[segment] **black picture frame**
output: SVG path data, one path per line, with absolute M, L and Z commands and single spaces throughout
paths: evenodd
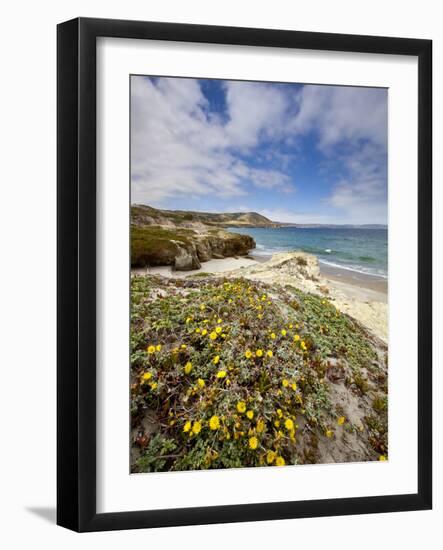
M 57 286 L 57 364 L 57 524 L 79 532 L 296 518 L 431 509 L 432 503 L 432 164 L 432 42 L 428 40 L 228 27 L 100 19 L 79 18 L 58 24 L 57 164 L 58 199 Z M 287 48 L 416 56 L 418 60 L 418 393 L 418 490 L 416 494 L 284 502 L 110 513 L 96 513 L 96 227 L 96 41 L 97 37 L 106 37 Z

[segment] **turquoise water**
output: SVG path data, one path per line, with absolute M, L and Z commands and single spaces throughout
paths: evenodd
M 232 232 L 252 235 L 257 245 L 254 255 L 265 255 L 297 249 L 316 255 L 321 263 L 361 273 L 387 278 L 387 254 L 388 250 L 387 235 L 387 229 L 381 228 L 374 229 L 362 228 L 309 228 L 282 227 L 278 228 L 231 228 Z

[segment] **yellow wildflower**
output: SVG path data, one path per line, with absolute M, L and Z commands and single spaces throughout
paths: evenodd
M 217 333 L 213 331 L 214 332 L 211 332 L 209 337 L 210 337 L 211 340 L 215 340 L 217 337 Z
M 291 384 L 291 388 L 295 391 L 297 390 L 297 385 L 295 382 Z
M 187 324 L 193 320 L 191 319 L 193 318 L 189 317 L 186 319 L 186 324 Z
M 258 357 L 262 357 L 263 355 L 263 351 L 260 349 L 259 348 L 256 352 L 256 356 Z
M 286 419 L 284 424 L 285 424 L 286 429 L 290 431 L 294 429 L 294 424 L 292 419 L 288 418 L 289 419 Z
M 187 420 L 183 428 L 183 432 L 187 433 L 188 432 L 191 430 L 192 425 L 191 421 Z
M 248 350 L 245 352 L 245 356 L 247 359 L 251 358 L 253 354 L 252 353 L 250 350 Z
M 203 388 L 205 385 L 205 381 L 203 379 L 199 378 L 198 377 L 197 383 L 200 388 Z
M 274 451 L 270 450 L 269 449 L 266 455 L 266 460 L 268 464 L 272 464 L 276 458 L 276 454 Z
M 340 416 L 337 421 L 338 425 L 343 425 L 346 419 L 344 416 Z
M 387 459 L 388 458 L 384 455 L 380 455 L 379 457 L 379 461 L 386 461 Z
M 218 416 L 215 415 L 210 418 L 209 425 L 210 429 L 215 431 L 215 430 L 219 429 L 220 425 L 219 419 Z
M 225 378 L 227 373 L 225 372 L 227 371 L 221 370 L 223 371 L 218 371 L 216 376 L 218 377 L 216 378 L 222 379 L 220 378 Z
M 147 351 L 150 355 L 151 354 L 155 352 L 155 346 L 151 345 L 147 347 Z
M 277 412 L 277 416 L 280 418 L 282 418 L 283 414 L 281 409 L 279 407 L 276 412 Z
M 205 336 L 208 332 L 207 329 L 203 329 L 201 333 L 203 335 L 201 336 Z
M 294 328 L 293 327 L 293 324 L 289 324 L 288 327 L 290 329 Z
M 296 341 L 296 342 L 300 340 L 300 336 L 297 334 L 295 334 L 294 337 L 294 341 Z
M 258 441 L 257 437 L 253 436 L 254 437 L 249 438 L 249 448 L 253 450 L 257 449 L 258 445 Z
M 277 467 L 278 466 L 283 466 L 285 465 L 285 461 L 283 457 L 279 456 L 278 455 L 275 461 Z
M 157 352 L 161 351 L 162 346 L 159 344 L 156 346 L 156 351 L 159 351 Z
M 200 333 L 201 331 L 201 329 L 200 328 L 196 328 L 195 331 L 196 333 Z
M 156 382 L 152 382 L 150 385 L 151 389 L 154 390 L 158 387 L 158 383 Z
M 239 401 L 237 404 L 237 411 L 240 413 L 244 413 L 246 410 L 246 403 L 243 401 Z
M 287 379 L 283 379 L 282 383 L 283 387 L 288 387 L 289 385 L 289 381 Z
M 268 350 L 266 353 L 266 355 L 270 358 L 274 357 L 273 356 L 273 352 L 272 350 Z
M 257 421 L 257 425 L 256 428 L 257 433 L 261 433 L 264 432 L 265 428 L 265 422 L 261 419 Z
M 195 421 L 193 424 L 192 428 L 192 432 L 196 435 L 201 432 L 202 426 L 200 421 Z
M 248 410 L 246 413 L 247 418 L 251 420 L 252 420 L 254 416 L 254 412 L 252 410 Z
M 274 421 L 274 426 L 278 428 L 279 426 L 280 428 L 280 422 L 281 421 L 278 420 Z
M 217 326 L 215 330 L 217 334 L 220 334 L 222 332 L 222 328 L 221 326 Z
M 305 342 L 303 341 L 302 340 L 300 345 L 302 349 L 306 351 L 307 350 L 307 346 Z
M 335 433 L 331 430 L 327 430 L 325 433 L 326 437 L 331 438 L 332 438 L 332 437 L 334 434 Z
M 282 329 L 281 332 L 282 336 L 286 336 L 287 332 L 285 329 Z
M 142 377 L 143 380 L 146 381 L 152 378 L 152 373 L 148 372 L 147 372 L 143 374 Z
M 203 311 L 205 310 L 206 306 L 203 304 L 200 305 L 200 310 Z
M 192 363 L 189 361 L 188 361 L 185 366 L 184 369 L 185 374 L 189 374 L 192 370 Z
M 271 333 L 270 337 L 272 338 L 270 339 L 275 339 L 276 337 L 275 333 Z
M 181 347 L 181 349 L 186 349 L 187 348 L 186 344 L 182 344 Z
M 216 355 L 213 359 L 213 361 L 212 361 L 215 365 L 218 364 L 219 360 L 220 360 L 220 356 L 218 355 Z

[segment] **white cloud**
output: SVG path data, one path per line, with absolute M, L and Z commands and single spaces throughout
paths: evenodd
M 285 117 L 290 105 L 288 96 L 280 89 L 266 84 L 251 82 L 227 81 L 226 86 L 226 100 L 230 119 L 226 127 L 227 134 L 233 145 L 240 147 L 249 147 L 257 145 L 260 138 L 272 138 L 283 132 L 285 127 Z
M 272 221 L 285 223 L 306 224 L 332 224 L 339 223 L 334 215 L 320 214 L 317 212 L 299 212 L 289 209 L 270 208 L 272 209 L 262 209 L 258 212 Z
M 131 83 L 131 148 L 132 202 L 157 204 L 169 197 L 211 195 L 229 197 L 245 195 L 247 184 L 263 188 L 285 190 L 293 186 L 290 178 L 282 172 L 275 170 L 252 168 L 234 153 L 240 147 L 250 147 L 257 144 L 262 132 L 269 132 L 281 109 L 281 98 L 270 89 L 262 98 L 257 88 L 247 83 L 228 83 L 229 122 L 224 125 L 218 116 L 208 116 L 208 103 L 196 80 L 188 79 L 162 78 L 154 82 L 147 78 L 133 77 Z M 246 109 L 243 104 L 243 93 L 254 102 Z
M 320 219 L 344 223 L 385 223 L 387 211 L 386 189 L 387 91 L 383 89 L 306 85 L 299 89 L 261 83 L 226 81 L 223 86 L 227 111 L 223 115 L 209 111 L 210 106 L 196 79 L 161 78 L 154 81 L 143 77 L 132 77 L 132 134 L 131 160 L 132 166 L 132 201 L 158 205 L 167 204 L 168 199 L 184 197 L 197 199 L 201 197 L 248 198 L 257 190 L 273 190 L 283 193 L 295 190 L 294 182 L 287 172 L 293 162 L 303 155 L 304 138 L 311 134 L 327 169 L 326 178 L 330 180 L 330 192 L 319 207 L 323 212 L 329 207 L 332 215 L 304 213 L 302 223 L 308 223 L 307 216 L 315 223 Z M 301 219 L 302 213 L 296 213 L 297 219 Z M 292 216 L 294 211 L 283 209 Z
M 300 112 L 293 122 L 294 131 L 302 133 L 315 132 L 318 137 L 318 147 L 330 161 L 340 164 L 344 173 L 343 177 L 335 182 L 327 202 L 331 207 L 341 210 L 343 217 L 342 223 L 387 223 L 387 91 L 383 89 L 372 89 L 330 86 L 305 86 L 297 99 L 300 106 Z
M 347 223 L 387 223 L 387 197 L 386 174 L 386 155 L 383 149 L 374 143 L 368 143 L 348 156 L 345 162 L 348 172 L 347 177 L 339 181 L 335 186 L 328 202 L 332 206 L 341 210 L 346 214 Z
M 292 126 L 297 132 L 304 133 L 311 130 L 317 131 L 319 139 L 318 145 L 325 153 L 330 152 L 332 147 L 341 143 L 362 140 L 367 140 L 384 147 L 387 141 L 387 90 L 383 89 L 334 86 L 308 85 L 303 87 L 299 95 L 296 99 L 300 107 L 299 115 L 293 120 Z

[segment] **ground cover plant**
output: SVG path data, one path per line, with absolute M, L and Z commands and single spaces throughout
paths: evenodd
M 339 461 L 386 460 L 388 451 L 387 432 L 387 378 L 386 347 L 357 322 L 340 312 L 324 297 L 304 293 L 291 286 L 283 287 L 245 279 L 203 276 L 196 278 L 168 279 L 157 276 L 132 276 L 131 281 L 131 419 L 132 425 L 131 472 L 142 472 L 261 466 L 276 466 Z

